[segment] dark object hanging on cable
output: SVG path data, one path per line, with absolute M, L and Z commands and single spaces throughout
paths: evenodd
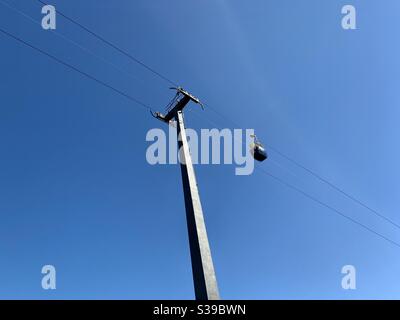
M 256 135 L 251 135 L 252 138 L 254 138 L 254 142 L 250 144 L 250 151 L 254 159 L 260 162 L 261 162 L 267 159 L 268 156 L 264 147 L 257 138 Z

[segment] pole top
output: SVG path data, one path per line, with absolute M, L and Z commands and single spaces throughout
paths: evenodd
M 177 112 L 182 110 L 186 106 L 188 102 L 192 101 L 200 105 L 204 111 L 204 105 L 200 101 L 200 100 L 193 95 L 188 92 L 181 87 L 171 87 L 170 89 L 176 90 L 177 92 L 175 96 L 172 100 L 167 106 L 165 115 L 159 112 L 154 113 L 150 110 L 153 117 L 164 122 L 169 123 L 171 122 Z
M 204 111 L 204 106 L 198 98 L 191 94 L 187 91 L 185 90 L 181 87 L 171 87 L 170 89 L 176 90 L 178 95 L 179 93 L 187 97 L 191 100 L 197 104 L 201 104 L 200 105 Z

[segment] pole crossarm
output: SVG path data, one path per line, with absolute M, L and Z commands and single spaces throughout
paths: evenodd
M 186 91 L 182 88 L 180 87 L 176 87 L 178 88 L 170 88 L 177 91 L 177 98 L 175 106 L 171 107 L 169 111 L 168 109 L 166 115 L 164 115 L 160 112 L 154 112 L 156 113 L 151 112 L 154 117 L 164 122 L 169 123 L 174 119 L 178 111 L 180 111 L 184 109 L 187 104 L 191 101 L 196 102 L 194 103 L 199 104 L 204 110 L 204 107 L 200 100 Z

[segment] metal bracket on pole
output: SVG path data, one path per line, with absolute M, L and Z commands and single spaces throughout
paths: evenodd
M 176 103 L 168 107 L 166 111 L 166 115 L 164 115 L 160 112 L 154 112 L 150 111 L 153 117 L 168 124 L 174 119 L 177 112 L 178 111 L 183 110 L 186 105 L 191 101 L 195 102 L 195 103 L 200 105 L 203 110 L 204 110 L 204 106 L 200 101 L 200 100 L 186 91 L 184 89 L 180 87 L 174 88 L 173 87 L 169 89 L 173 89 L 177 91 L 176 98 L 173 100 L 177 102 Z

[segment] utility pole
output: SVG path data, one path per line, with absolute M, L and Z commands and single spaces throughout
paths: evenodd
M 220 300 L 219 292 L 209 244 L 206 229 L 195 173 L 190 153 L 184 122 L 183 108 L 191 101 L 201 105 L 199 100 L 181 88 L 173 88 L 177 90 L 177 94 L 167 107 L 167 115 L 156 112 L 153 116 L 162 121 L 171 124 L 174 119 L 177 126 L 178 145 L 180 152 L 180 163 L 185 203 L 187 224 L 193 277 L 196 300 Z

